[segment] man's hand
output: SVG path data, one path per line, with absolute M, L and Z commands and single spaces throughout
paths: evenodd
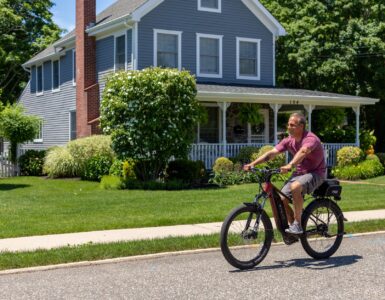
M 289 164 L 286 165 L 281 167 L 280 169 L 282 174 L 285 174 L 292 170 L 293 165 L 289 163 Z
M 252 164 L 247 164 L 243 166 L 243 170 L 245 171 L 249 171 L 250 169 L 254 167 L 254 165 Z

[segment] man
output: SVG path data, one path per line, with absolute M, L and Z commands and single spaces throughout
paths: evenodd
M 281 173 L 288 173 L 293 167 L 297 168 L 281 190 L 285 195 L 292 196 L 294 207 L 294 211 L 290 208 L 288 199 L 282 196 L 281 198 L 283 202 L 290 225 L 286 232 L 293 234 L 302 234 L 303 232 L 301 225 L 301 216 L 303 208 L 303 195 L 313 192 L 323 181 L 326 177 L 326 166 L 323 149 L 319 138 L 314 134 L 305 130 L 306 124 L 306 119 L 302 114 L 298 113 L 291 114 L 287 125 L 290 136 L 284 139 L 270 151 L 266 153 L 251 163 L 244 166 L 244 170 L 248 170 L 256 165 L 267 161 L 273 158 L 280 153 L 288 151 L 293 155 L 293 159 L 286 165 L 281 167 Z

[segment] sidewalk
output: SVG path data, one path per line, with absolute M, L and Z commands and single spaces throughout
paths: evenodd
M 222 221 L 215 223 L 211 223 L 188 225 L 165 226 L 159 227 L 124 229 L 74 233 L 50 235 L 25 237 L 16 238 L 0 239 L 0 252 L 7 251 L 30 251 L 38 249 L 49 249 L 61 247 L 78 245 L 90 243 L 108 243 L 122 241 L 127 241 L 181 236 L 186 236 L 211 234 L 220 232 Z M 385 219 L 385 209 L 380 210 L 358 211 L 344 213 L 345 218 L 347 218 L 348 222 L 369 220 L 376 219 Z

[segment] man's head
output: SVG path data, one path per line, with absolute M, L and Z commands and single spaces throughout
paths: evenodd
M 299 113 L 294 113 L 290 115 L 290 117 L 287 126 L 289 134 L 294 137 L 301 137 L 305 129 L 306 125 L 306 119 L 303 114 Z

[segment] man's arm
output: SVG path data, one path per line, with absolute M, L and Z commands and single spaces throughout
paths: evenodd
M 303 160 L 311 151 L 311 149 L 305 146 L 304 146 L 297 152 L 291 161 L 286 165 L 281 167 L 281 171 L 282 173 L 286 173 L 288 172 L 294 167 L 303 161 Z
M 248 170 L 256 165 L 260 164 L 261 163 L 266 162 L 272 159 L 280 153 L 276 148 L 273 149 L 267 152 L 257 159 L 249 164 L 244 165 L 243 169 L 247 171 Z

